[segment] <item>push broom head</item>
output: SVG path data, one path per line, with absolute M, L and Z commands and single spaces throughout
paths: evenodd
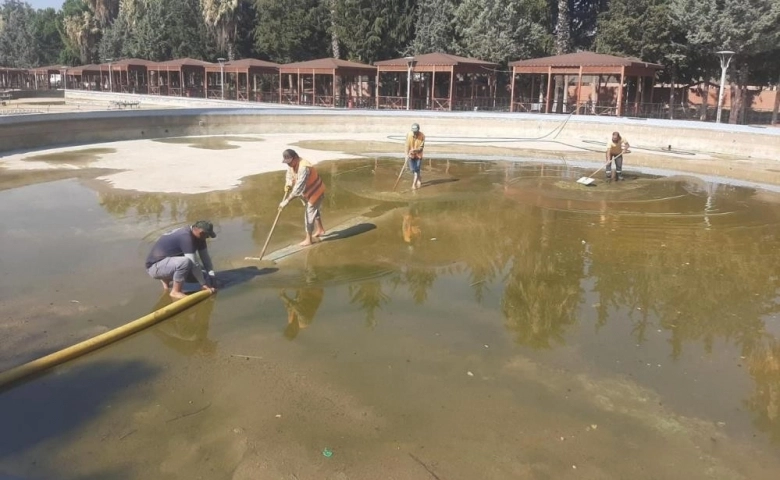
M 577 183 L 587 186 L 593 185 L 595 181 L 593 178 L 587 177 L 582 177 L 577 180 Z

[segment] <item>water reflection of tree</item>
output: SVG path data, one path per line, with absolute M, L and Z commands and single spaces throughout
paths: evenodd
M 511 265 L 505 280 L 504 294 L 501 303 L 507 328 L 515 334 L 515 339 L 518 343 L 535 348 L 550 348 L 553 343 L 563 343 L 566 329 L 577 322 L 577 308 L 580 302 L 581 293 L 580 282 L 583 275 L 581 244 L 579 238 L 560 212 L 542 210 L 536 228 L 531 225 L 513 231 L 512 239 L 516 247 L 510 259 Z
M 760 431 L 768 433 L 773 442 L 780 443 L 780 341 L 776 339 L 771 339 L 751 353 L 748 359 L 749 371 L 755 382 L 755 388 L 753 394 L 746 402 L 747 407 L 754 415 L 754 424 Z
M 357 283 L 350 283 L 348 287 L 351 305 L 357 305 L 365 314 L 365 322 L 368 327 L 373 328 L 376 326 L 376 312 L 389 302 L 390 298 L 382 289 L 382 283 L 379 279 Z

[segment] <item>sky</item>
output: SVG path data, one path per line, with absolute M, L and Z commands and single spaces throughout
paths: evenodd
M 54 8 L 59 10 L 62 5 L 64 0 L 26 0 L 32 7 L 37 9 L 46 8 Z

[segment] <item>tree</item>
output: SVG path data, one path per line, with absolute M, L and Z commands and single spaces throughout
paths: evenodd
M 0 65 L 19 68 L 31 67 L 38 64 L 38 55 L 34 32 L 34 11 L 27 3 L 16 0 L 6 0 L 0 9 Z
M 254 45 L 256 55 L 279 63 L 287 63 L 325 57 L 328 53 L 328 43 L 327 22 L 329 5 L 318 0 L 254 0 L 257 17 L 254 33 Z
M 548 54 L 552 47 L 552 37 L 544 26 L 544 21 L 548 13 L 546 2 L 538 0 L 464 0 L 456 12 L 456 31 L 460 38 L 458 53 L 464 55 L 495 62 L 505 65 L 510 61 Z
M 56 11 L 51 8 L 34 11 L 32 28 L 38 57 L 37 61 L 39 65 L 52 65 L 58 62 L 61 50 L 65 47 L 58 31 L 59 16 Z
M 460 2 L 459 0 L 431 0 L 419 3 L 416 10 L 415 35 L 410 50 L 414 55 L 418 55 L 435 52 L 451 52 L 457 44 L 455 20 L 455 13 Z
M 366 63 L 398 56 L 405 53 L 413 37 L 415 19 L 414 14 L 416 5 L 414 0 L 335 0 L 333 28 L 346 52 L 346 58 Z
M 749 64 L 757 56 L 777 48 L 780 38 L 780 0 L 671 0 L 670 7 L 672 21 L 679 28 L 687 33 L 686 39 L 690 46 L 704 54 L 714 55 L 715 50 L 730 50 L 735 52 L 733 63 L 738 71 L 732 97 L 732 102 L 729 123 L 744 122 L 745 90 L 749 80 Z
M 708 65 L 698 62 L 696 53 L 689 48 L 684 31 L 677 25 L 669 21 L 671 0 L 612 0 L 609 10 L 600 15 L 598 23 L 598 33 L 595 40 L 596 50 L 601 53 L 636 57 L 649 62 L 659 63 L 665 66 L 665 77 L 673 86 L 681 82 L 687 82 L 698 77 L 702 69 Z M 670 118 L 674 118 L 675 100 L 675 88 L 671 88 L 669 104 L 670 108 Z
M 226 52 L 227 58 L 232 61 L 236 58 L 236 43 L 239 36 L 238 29 L 242 22 L 242 18 L 245 17 L 249 10 L 248 4 L 243 0 L 201 0 L 201 5 L 203 18 L 210 31 L 214 37 L 221 52 Z

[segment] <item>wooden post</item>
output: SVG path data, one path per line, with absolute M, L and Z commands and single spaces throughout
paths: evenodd
M 449 110 L 452 111 L 453 103 L 454 99 L 453 98 L 453 93 L 455 81 L 454 72 L 454 66 L 451 66 L 450 71 L 451 69 L 451 79 L 449 93 Z
M 332 107 L 336 108 L 336 70 L 334 67 L 332 77 L 332 89 L 331 87 L 332 95 Z
M 378 111 L 380 104 L 379 96 L 380 90 L 379 78 L 380 79 L 379 73 L 379 69 L 377 68 L 375 83 L 375 100 L 376 108 Z
M 312 105 L 316 105 L 316 73 L 314 69 L 312 69 Z
M 516 78 L 515 67 L 512 67 L 511 83 L 510 96 L 510 112 L 514 112 L 514 108 L 515 88 Z
M 635 103 L 634 116 L 639 116 L 639 110 L 641 103 L 641 97 L 643 93 L 643 76 L 637 76 L 637 88 L 635 96 Z
M 581 65 L 580 68 L 578 78 L 577 94 L 575 108 L 575 114 L 579 114 L 580 104 L 581 92 L 582 84 L 583 68 Z
M 302 84 L 302 80 L 300 72 L 300 69 L 297 69 L 297 104 L 300 105 L 301 103 L 301 94 L 303 86 Z
M 431 105 L 434 105 L 436 96 L 435 93 L 435 81 L 436 71 L 436 67 L 434 64 L 433 68 L 431 80 L 431 95 L 430 97 Z
M 552 98 L 551 94 L 552 82 L 552 67 L 548 67 L 548 72 L 547 91 L 545 101 L 545 113 L 550 113 L 552 106 Z
M 625 79 L 625 66 L 621 66 L 620 78 L 618 87 L 617 110 L 617 116 L 623 116 L 623 87 Z
M 279 104 L 282 104 L 283 81 L 283 75 L 280 70 L 279 75 L 279 87 L 278 92 L 279 100 Z

